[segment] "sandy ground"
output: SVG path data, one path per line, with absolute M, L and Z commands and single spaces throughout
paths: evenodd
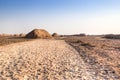
M 92 37 L 71 37 L 67 38 L 66 42 L 72 46 L 78 51 L 80 56 L 84 61 L 84 62 L 87 66 L 89 68 L 87 68 L 89 72 L 90 72 L 92 77 L 96 80 L 120 80 L 120 40 L 114 39 L 109 39 Z M 97 77 L 94 77 L 95 75 Z
M 91 76 L 91 73 L 87 70 L 86 66 L 87 67 L 83 60 L 80 56 L 79 53 L 64 41 L 62 40 L 36 40 L 32 41 L 24 42 L 12 44 L 0 47 L 0 80 L 97 80 L 93 78 L 95 78 L 95 75 Z M 97 79 L 100 80 L 100 79 L 101 78 Z

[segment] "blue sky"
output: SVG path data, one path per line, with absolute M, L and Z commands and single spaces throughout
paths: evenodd
M 80 33 L 93 34 L 110 34 L 112 33 L 119 34 L 120 24 L 120 0 L 0 0 L 0 33 L 22 33 L 26 33 L 30 31 L 35 28 L 42 28 L 47 30 L 51 33 L 56 32 L 60 34 L 75 34 Z

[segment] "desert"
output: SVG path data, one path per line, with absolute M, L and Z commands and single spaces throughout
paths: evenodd
M 0 80 L 120 80 L 120 0 L 0 0 Z
M 0 40 L 2 45 L 0 45 L 0 80 L 119 80 L 120 78 L 120 55 L 119 57 L 120 51 L 120 43 L 119 39 L 110 39 L 104 38 L 100 36 L 79 36 L 71 35 L 69 36 L 65 36 L 59 37 L 61 36 L 50 38 L 42 39 L 38 37 L 39 38 L 27 39 L 29 38 L 19 37 L 1 37 Z M 5 41 L 6 39 L 6 42 L 2 42 Z

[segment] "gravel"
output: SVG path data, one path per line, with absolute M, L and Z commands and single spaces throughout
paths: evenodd
M 86 67 L 87 67 L 82 58 L 80 57 L 78 52 L 69 45 L 63 40 L 48 40 L 44 39 L 44 40 L 39 39 L 37 40 L 32 41 L 17 43 L 8 45 L 0 47 L 0 80 L 95 80 L 92 75 L 91 77 L 91 72 L 88 71 Z M 99 78 L 98 80 L 100 80 Z
M 69 38 L 65 38 L 66 42 L 76 49 L 79 53 L 80 57 L 84 60 L 84 62 L 86 65 L 88 70 L 91 74 L 90 75 L 92 76 L 92 80 L 120 80 L 120 66 L 119 68 L 120 60 L 120 49 L 119 51 L 120 45 L 120 40 L 112 40 L 100 38 L 92 37 L 71 37 Z M 84 44 L 86 45 L 83 45 Z

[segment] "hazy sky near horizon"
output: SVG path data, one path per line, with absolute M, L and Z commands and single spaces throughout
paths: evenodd
M 80 33 L 93 34 L 110 34 L 114 33 L 116 34 L 120 34 L 120 0 L 0 0 L 0 33 L 26 33 L 32 30 L 32 29 L 39 28 L 45 29 L 51 33 L 56 32 L 60 34 L 75 34 Z

